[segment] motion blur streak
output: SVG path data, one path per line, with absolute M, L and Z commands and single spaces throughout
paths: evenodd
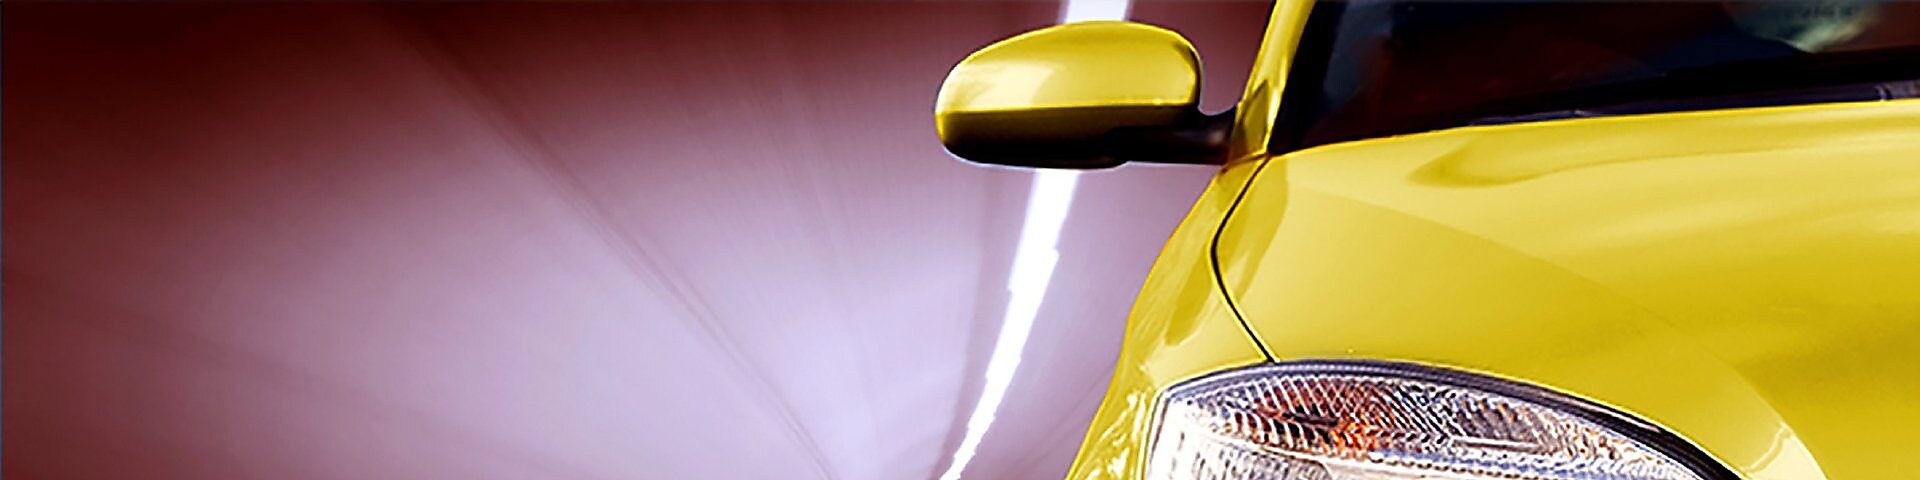
M 1207 167 L 1127 167 L 1078 175 L 1071 212 L 1051 245 L 1045 303 L 1014 307 L 1009 287 L 1028 202 L 1039 194 L 1030 172 L 965 165 L 940 150 L 928 110 L 946 70 L 975 47 L 1059 20 L 1061 4 L 1034 2 L 835 2 L 267 3 L 7 2 L 5 25 L 0 257 L 3 479 L 745 479 L 922 480 L 939 478 L 962 441 L 1008 311 L 1033 311 L 1023 356 L 966 473 L 973 479 L 1060 479 L 1110 376 L 1128 306 L 1156 252 L 1212 173 Z M 1209 106 L 1222 109 L 1238 91 L 1270 5 L 1258 2 L 1133 4 L 1131 15 L 1186 32 L 1207 55 Z
M 1046 293 L 1058 259 L 1056 244 L 1068 212 L 1078 180 L 1078 172 L 1063 170 L 1041 170 L 1035 173 L 1008 288 L 1012 295 L 988 364 L 985 387 L 967 423 L 965 436 L 955 453 L 941 480 L 957 480 L 975 454 L 979 443 L 996 417 L 996 413 L 1016 372 L 1035 318 Z M 1124 20 L 1130 0 L 1067 0 L 1063 6 L 1061 23 L 1095 20 Z
M 1131 0 L 1067 0 L 1063 7 L 1061 23 L 1068 23 L 1095 20 L 1122 20 L 1126 19 Z
M 965 436 L 942 480 L 956 480 L 975 454 L 979 443 L 990 426 L 1019 365 L 1021 355 L 1058 260 L 1056 245 L 1060 231 L 1064 224 L 1078 178 L 1077 171 L 1043 170 L 1035 174 L 1026 214 L 1008 283 L 1011 298 L 988 364 L 984 389 L 967 423 Z

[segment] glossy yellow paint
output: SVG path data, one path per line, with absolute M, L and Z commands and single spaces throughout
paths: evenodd
M 1068 479 L 1135 479 L 1145 467 L 1144 447 L 1154 424 L 1155 406 L 1160 392 L 1177 382 L 1222 369 L 1255 364 L 1266 360 L 1255 341 L 1245 331 L 1226 303 L 1209 262 L 1210 240 L 1258 165 L 1253 163 L 1242 163 L 1224 169 L 1212 182 L 1164 248 L 1130 314 L 1123 347 L 1106 396 L 1088 432 Z
M 1611 117 L 1467 128 L 1326 146 L 1271 158 L 1223 229 L 1219 250 L 1224 283 L 1249 323 L 1277 359 L 1354 358 L 1412 361 L 1485 373 L 1552 388 L 1617 407 L 1681 434 L 1750 479 L 1783 480 L 1903 478 L 1920 469 L 1920 459 L 1906 453 L 1920 441 L 1920 295 L 1920 100 Z
M 1157 397 L 1166 387 L 1200 375 L 1266 360 L 1219 293 L 1224 286 L 1264 348 L 1278 360 L 1361 359 L 1405 361 L 1477 372 L 1555 389 L 1647 419 L 1693 442 L 1745 478 L 1760 480 L 1856 480 L 1911 477 L 1920 460 L 1906 452 L 1920 443 L 1920 312 L 1920 100 L 1619 116 L 1464 128 L 1344 143 L 1269 157 L 1263 147 L 1307 2 L 1282 1 L 1276 9 L 1234 133 L 1238 160 L 1227 165 L 1165 248 L 1135 306 L 1112 384 L 1068 479 L 1139 479 Z M 1219 255 L 1221 283 L 1215 282 L 1210 255 Z
M 1281 97 L 1307 17 L 1313 5 L 1311 0 L 1281 0 L 1276 2 L 1243 95 L 1235 108 L 1236 119 L 1229 145 L 1228 158 L 1236 160 L 1256 159 L 1267 152 L 1273 120 L 1278 116 Z
M 1228 306 L 1211 267 L 1211 240 L 1262 163 L 1248 160 L 1262 159 L 1270 116 L 1247 113 L 1276 108 L 1285 73 L 1310 3 L 1302 0 L 1277 1 L 1244 98 L 1238 106 L 1234 138 L 1229 148 L 1231 157 L 1169 240 L 1155 264 L 1129 316 L 1128 328 L 1110 385 L 1067 478 L 1071 480 L 1136 480 L 1144 469 L 1145 452 L 1155 421 L 1155 406 L 1161 392 L 1174 384 L 1222 369 L 1255 364 L 1268 360 Z M 1251 143 L 1245 139 L 1256 136 L 1262 140 Z
M 1190 43 L 1175 32 L 1150 25 L 1116 21 L 1091 21 L 1055 26 L 1012 37 L 975 52 L 955 66 L 941 88 L 934 110 L 937 135 L 950 152 L 977 163 L 1062 168 L 1106 168 L 1126 161 L 1120 155 L 1182 162 L 1181 155 L 1159 155 L 1137 148 L 1119 148 L 1115 141 L 1123 131 L 1139 137 L 1153 138 L 1148 132 L 1176 129 L 1202 118 L 1197 107 L 1200 85 L 1199 57 Z M 1212 138 L 1224 142 L 1225 129 L 1216 129 Z
M 935 102 L 936 121 L 953 114 L 1088 107 L 1188 106 L 1197 104 L 1200 85 L 1198 76 L 1199 58 L 1189 43 L 1174 31 L 1143 24 L 1118 21 L 1090 21 L 1053 26 L 1008 38 L 973 53 L 952 69 Z

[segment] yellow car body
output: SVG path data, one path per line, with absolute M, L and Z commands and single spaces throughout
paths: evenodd
M 1208 373 L 1268 361 L 1351 359 L 1405 361 L 1476 372 L 1558 390 L 1636 415 L 1687 439 L 1739 474 L 1755 480 L 1890 479 L 1920 473 L 1920 362 L 1920 100 L 1650 114 L 1471 127 L 1334 144 L 1273 156 L 1262 149 L 1289 53 L 1307 14 L 1302 1 L 1278 4 L 1234 133 L 1237 158 L 1221 171 L 1166 246 L 1133 308 L 1116 374 L 1068 478 L 1079 480 L 1140 478 L 1159 394 L 1174 384 Z M 1237 307 L 1255 336 L 1250 338 L 1231 309 Z
M 1275 157 L 1255 155 L 1224 168 L 1167 246 L 1135 305 L 1115 377 L 1069 479 L 1132 479 L 1140 472 L 1157 396 L 1170 385 L 1214 371 L 1268 361 L 1321 359 L 1369 359 L 1413 362 L 1487 374 L 1546 387 L 1614 407 L 1677 432 L 1746 478 L 1790 480 L 1904 478 L 1920 468 L 1910 450 L 1920 442 L 1920 198 L 1920 100 L 1630 116 L 1467 128 L 1331 145 Z M 1209 261 L 1217 253 L 1224 285 L 1260 342 L 1250 341 L 1217 286 Z
M 1172 386 L 1212 373 L 1268 362 L 1353 359 L 1412 363 L 1491 376 L 1558 391 L 1638 417 L 1677 435 L 1743 478 L 1759 480 L 1852 480 L 1910 478 L 1919 472 L 1920 384 L 1920 100 L 1838 103 L 1611 116 L 1463 127 L 1329 144 L 1274 155 L 1265 148 L 1310 2 L 1284 0 L 1277 6 L 1230 135 L 1229 160 L 1168 242 L 1132 310 L 1116 371 L 1068 479 L 1142 479 L 1160 397 Z

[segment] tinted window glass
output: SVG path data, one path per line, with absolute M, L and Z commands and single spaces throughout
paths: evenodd
M 1303 43 L 1295 91 L 1290 91 L 1282 141 L 1297 146 L 1463 125 L 1600 114 L 1911 96 L 1920 61 L 1920 2 L 1825 1 L 1821 2 L 1488 2 L 1358 1 L 1325 3 L 1316 8 Z

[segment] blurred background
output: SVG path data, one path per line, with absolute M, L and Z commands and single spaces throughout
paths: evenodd
M 964 164 L 943 152 L 932 131 L 931 102 L 948 68 L 978 46 L 1061 19 L 1060 2 L 892 3 L 15 3 L 4 5 L 3 331 L 4 473 L 10 479 L 631 479 L 932 479 L 949 470 L 982 394 L 986 367 L 1008 311 L 1008 279 L 1034 173 Z M 1081 175 L 1058 242 L 1059 261 L 1004 397 L 963 476 L 982 479 L 1062 478 L 1106 386 L 1130 303 L 1158 249 L 1213 173 L 1209 166 L 1129 167 Z M 1238 96 L 1270 9 L 1269 2 L 1135 2 L 1129 17 L 1184 32 L 1204 55 L 1208 111 L 1228 108 Z

